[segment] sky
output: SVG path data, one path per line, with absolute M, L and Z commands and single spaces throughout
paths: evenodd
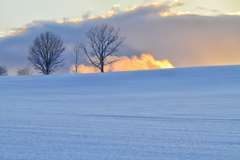
M 154 0 L 97 0 L 40 0 L 1 0 L 0 5 L 0 20 L 1 18 L 0 31 L 1 35 L 9 35 L 11 30 L 18 28 L 37 20 L 51 20 L 60 21 L 65 18 L 67 18 L 71 20 L 79 18 L 82 18 L 83 15 L 89 14 L 92 16 L 101 15 L 105 15 L 115 4 L 120 4 L 120 9 L 124 10 L 123 9 L 131 7 L 135 5 L 144 4 L 154 2 Z M 181 1 L 179 2 L 184 2 L 183 6 L 178 7 L 171 9 L 174 11 L 183 11 L 181 12 L 192 11 L 199 12 L 205 14 L 211 14 L 211 10 L 214 11 L 218 11 L 222 13 L 235 13 L 240 11 L 240 0 L 185 0 Z M 158 2 L 163 2 L 167 0 L 158 0 Z
M 121 34 L 127 37 L 121 49 L 121 54 L 117 55 L 125 58 L 134 59 L 133 56 L 142 57 L 149 54 L 157 60 L 168 60 L 174 67 L 184 67 L 214 65 L 225 65 L 240 64 L 240 1 L 232 0 L 200 0 L 170 1 L 160 0 L 156 1 L 146 0 L 103 0 L 99 1 L 95 0 L 43 0 L 39 1 L 31 0 L 1 0 L 0 9 L 0 18 L 1 22 L 0 27 L 0 66 L 3 65 L 7 66 L 10 75 L 14 75 L 17 67 L 28 65 L 27 56 L 29 47 L 36 36 L 46 31 L 52 31 L 62 37 L 66 46 L 65 56 L 66 60 L 65 67 L 57 73 L 71 73 L 72 61 L 73 57 L 72 46 L 78 41 L 86 41 L 84 33 L 94 26 L 105 23 L 121 28 Z

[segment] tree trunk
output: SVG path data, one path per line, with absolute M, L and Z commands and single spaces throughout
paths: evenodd
M 101 53 L 100 57 L 101 71 L 103 74 L 104 70 L 104 60 L 103 53 Z

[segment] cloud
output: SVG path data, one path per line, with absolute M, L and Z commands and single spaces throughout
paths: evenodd
M 90 28 L 103 23 L 107 23 L 121 28 L 120 32 L 122 36 L 127 36 L 118 56 L 120 57 L 125 56 L 129 58 L 135 55 L 139 57 L 143 53 L 149 53 L 157 60 L 167 59 L 176 67 L 204 66 L 209 65 L 225 65 L 240 64 L 240 29 L 240 16 L 221 15 L 217 16 L 203 16 L 190 13 L 181 14 L 172 12 L 170 8 L 180 5 L 178 2 L 156 3 L 135 6 L 126 10 L 111 12 L 106 15 L 66 21 L 61 23 L 53 21 L 36 21 L 18 29 L 10 35 L 0 39 L 0 65 L 6 65 L 9 70 L 9 74 L 15 74 L 15 70 L 20 66 L 28 65 L 27 55 L 29 46 L 31 45 L 34 38 L 43 32 L 52 31 L 61 36 L 66 47 L 64 54 L 66 60 L 65 66 L 56 73 L 69 73 L 69 69 L 72 65 L 74 57 L 72 46 L 78 41 L 87 41 L 85 34 Z M 165 12 L 166 16 L 161 15 Z
M 240 10 L 239 12 L 231 13 L 226 13 L 227 15 L 236 16 L 240 16 Z
M 65 23 L 69 22 L 69 18 L 65 17 L 63 18 L 61 19 L 63 19 L 62 22 Z
M 195 12 L 200 12 L 201 14 L 208 15 L 219 15 L 223 14 L 221 11 L 210 9 L 203 7 L 197 6 L 199 7 L 197 7 L 192 11 Z
M 85 14 L 84 13 L 82 17 L 84 20 L 89 18 L 92 13 L 92 11 L 91 10 L 87 11 Z
M 157 60 L 150 54 L 142 54 L 140 58 L 136 57 L 138 56 L 134 56 L 131 58 L 125 57 L 127 56 L 120 57 L 112 56 L 108 58 L 112 59 L 110 61 L 117 59 L 119 59 L 120 60 L 116 62 L 111 64 L 112 65 L 106 65 L 104 69 L 105 69 L 105 71 L 115 72 L 118 71 L 127 71 L 140 70 L 157 69 L 170 68 L 174 68 L 174 66 L 167 60 Z M 95 67 L 91 66 L 83 65 L 82 64 L 78 66 L 78 73 L 96 73 L 101 71 Z M 75 73 L 76 68 L 74 67 L 76 66 L 72 65 L 70 71 L 70 73 Z
M 116 12 L 117 13 L 121 12 L 120 11 L 120 7 L 119 9 L 120 5 L 121 4 L 117 4 L 112 7 L 112 11 Z
M 4 35 L 4 34 L 5 33 L 0 31 L 0 38 L 6 37 Z
M 39 20 L 37 21 L 33 21 L 33 22 L 26 25 L 22 27 L 16 28 L 12 28 L 10 32 L 10 36 L 15 36 L 20 34 L 24 32 L 28 29 L 30 30 L 32 28 L 36 28 L 42 26 L 44 24 L 54 24 L 57 22 L 52 20 L 52 21 L 47 20 L 49 21 L 45 20 Z M 63 20 L 64 22 L 68 22 L 68 18 L 64 17 L 66 18 L 63 18 Z
M 198 13 L 190 12 L 191 11 L 181 12 L 182 11 L 178 12 L 170 11 L 172 12 L 164 12 L 159 14 L 163 17 L 172 16 L 176 16 L 189 15 L 200 15 Z

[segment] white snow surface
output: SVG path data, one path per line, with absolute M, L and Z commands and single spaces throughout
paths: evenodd
M 202 159 L 207 160 L 240 160 L 240 65 L 235 66 L 220 66 L 166 69 L 159 70 L 82 74 L 39 76 L 12 76 L 0 77 L 0 160 L 75 160 L 79 159 L 86 160 L 122 160 L 126 159 L 143 160 L 163 160 L 167 159 L 192 160 Z

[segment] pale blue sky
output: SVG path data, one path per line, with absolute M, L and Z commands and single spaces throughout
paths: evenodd
M 111 9 L 114 4 L 121 4 L 120 9 L 128 8 L 138 4 L 142 4 L 151 2 L 151 0 L 0 0 L 0 21 L 1 19 L 0 28 L 0 35 L 8 35 L 12 29 L 21 27 L 35 20 L 51 20 L 60 21 L 65 17 L 71 20 L 77 18 L 81 19 L 83 14 L 84 14 L 91 10 L 91 16 L 100 15 L 105 15 Z M 178 0 L 181 2 L 186 2 L 183 6 L 172 9 L 178 11 L 191 11 L 204 12 L 203 9 L 204 8 L 211 10 L 217 10 L 223 13 L 234 12 L 240 11 L 240 0 Z M 167 1 L 165 0 L 157 0 L 160 2 Z M 200 9 L 196 9 L 197 7 L 201 7 Z

